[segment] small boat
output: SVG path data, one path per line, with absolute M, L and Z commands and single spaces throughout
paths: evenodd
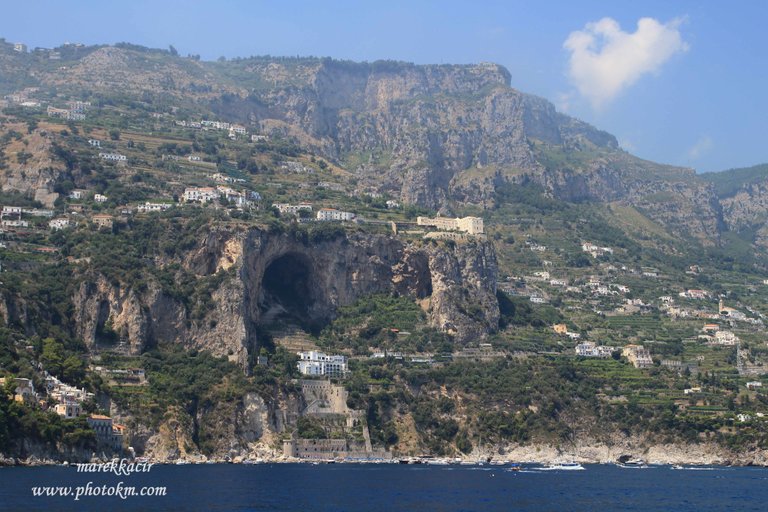
M 520 471 L 522 468 L 521 464 L 517 463 L 511 463 L 509 467 L 505 470 L 510 471 Z
M 683 466 L 679 464 L 676 464 L 672 466 L 671 469 L 676 470 L 683 470 L 685 469 L 684 466 Z
M 565 471 L 582 470 L 586 469 L 579 463 L 575 462 L 564 462 L 560 463 L 552 463 L 545 466 L 540 470 L 563 470 Z
M 623 462 L 618 462 L 616 466 L 623 468 L 635 468 L 637 469 L 648 468 L 647 463 L 642 459 L 631 459 Z

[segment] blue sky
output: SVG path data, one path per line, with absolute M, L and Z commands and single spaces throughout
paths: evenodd
M 626 150 L 649 160 L 692 167 L 702 172 L 767 163 L 768 132 L 765 128 L 768 106 L 766 52 L 768 48 L 768 3 L 754 0 L 598 1 L 581 0 L 499 1 L 478 2 L 446 1 L 335 2 L 227 0 L 209 1 L 23 1 L 3 0 L 0 18 L 0 37 L 34 46 L 53 47 L 65 42 L 100 43 L 130 42 L 163 49 L 172 43 L 182 55 L 199 53 L 203 59 L 257 55 L 314 55 L 356 60 L 394 59 L 422 63 L 446 63 L 499 62 L 511 71 L 513 88 L 547 98 L 567 113 L 614 134 Z

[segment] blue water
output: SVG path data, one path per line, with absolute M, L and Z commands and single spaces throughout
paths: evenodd
M 99 510 L 122 511 L 348 511 L 384 512 L 403 511 L 591 511 L 764 511 L 768 510 L 768 468 L 720 468 L 696 471 L 654 467 L 647 469 L 625 469 L 612 466 L 587 465 L 585 471 L 540 471 L 529 467 L 520 472 L 507 472 L 502 467 L 374 465 L 352 465 L 265 464 L 249 466 L 236 465 L 154 466 L 149 473 L 121 476 L 78 473 L 74 468 L 52 467 L 28 468 L 0 468 L 0 511 L 78 511 Z M 133 486 L 165 486 L 167 495 L 160 497 L 83 497 L 79 500 L 59 497 L 32 497 L 32 486 L 84 486 L 90 481 L 97 486 L 123 484 Z

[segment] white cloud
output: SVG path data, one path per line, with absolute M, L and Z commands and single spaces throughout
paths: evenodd
M 611 101 L 622 91 L 633 84 L 642 76 L 656 71 L 675 54 L 687 51 L 688 45 L 682 38 L 679 28 L 684 19 L 676 19 L 664 24 L 652 18 L 641 18 L 637 24 L 637 30 L 633 33 L 624 32 L 616 20 L 606 17 L 596 22 L 588 23 L 583 30 L 572 32 L 563 44 L 564 48 L 570 52 L 569 67 L 569 78 L 581 95 L 587 98 L 595 108 L 600 108 Z
M 688 158 L 692 160 L 696 160 L 707 153 L 713 146 L 713 141 L 711 137 L 705 135 L 705 136 L 699 138 L 699 139 L 692 147 L 687 150 Z

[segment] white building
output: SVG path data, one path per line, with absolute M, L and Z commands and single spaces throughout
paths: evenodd
M 83 199 L 87 191 L 79 189 L 75 189 L 70 192 L 69 197 L 70 199 L 79 200 Z
M 0 223 L 3 227 L 29 227 L 29 222 L 24 220 L 13 220 L 3 219 Z
M 609 358 L 615 349 L 613 346 L 599 346 L 592 342 L 587 341 L 579 344 L 575 347 L 576 355 L 584 357 Z
M 142 213 L 151 212 L 155 212 L 164 211 L 172 207 L 174 205 L 167 203 L 158 203 L 146 202 L 145 204 L 137 206 L 137 211 Z
M 20 219 L 22 215 L 22 207 L 10 206 L 3 206 L 2 211 L 0 214 L 0 218 L 5 218 L 11 216 L 15 217 L 18 219 Z
M 70 226 L 70 221 L 66 218 L 59 218 L 49 221 L 49 228 L 54 231 L 64 229 Z
M 101 141 L 96 139 L 89 139 L 88 142 L 91 146 L 96 147 L 101 147 Z
M 476 217 L 452 218 L 443 217 L 431 218 L 418 216 L 417 219 L 417 225 L 422 226 L 432 226 L 439 230 L 455 230 L 465 232 L 471 234 L 482 234 L 484 231 L 483 219 Z
M 629 344 L 625 346 L 622 351 L 622 356 L 626 357 L 629 362 L 633 364 L 637 368 L 646 368 L 653 365 L 653 361 L 649 352 L 648 349 L 640 345 Z
M 596 258 L 603 255 L 608 254 L 613 254 L 613 249 L 609 247 L 601 247 L 594 244 L 590 242 L 586 242 L 582 244 L 582 251 L 590 254 L 591 256 Z
M 297 215 L 299 211 L 303 211 L 302 210 L 311 212 L 313 209 L 312 205 L 308 203 L 301 203 L 297 205 L 293 205 L 285 203 L 275 203 L 271 205 L 273 208 L 277 208 L 281 214 L 290 214 Z
M 127 157 L 124 155 L 117 153 L 99 153 L 99 157 L 104 160 L 115 161 L 126 161 Z
M 98 203 L 103 203 L 107 201 L 108 199 L 108 197 L 104 195 L 98 193 L 94 195 L 94 201 Z
M 728 346 L 733 346 L 738 343 L 739 339 L 733 332 L 729 331 L 716 331 L 714 334 L 714 343 L 719 345 Z
M 355 214 L 351 212 L 342 211 L 334 209 L 327 208 L 323 208 L 317 211 L 316 217 L 318 221 L 350 221 L 355 218 Z
M 186 202 L 197 202 L 204 203 L 213 201 L 219 197 L 219 193 L 214 187 L 189 187 L 184 190 L 183 199 Z
M 298 352 L 300 359 L 297 364 L 299 371 L 304 375 L 317 376 L 344 377 L 348 370 L 347 359 L 345 356 L 337 355 L 328 355 L 322 352 L 314 351 Z

